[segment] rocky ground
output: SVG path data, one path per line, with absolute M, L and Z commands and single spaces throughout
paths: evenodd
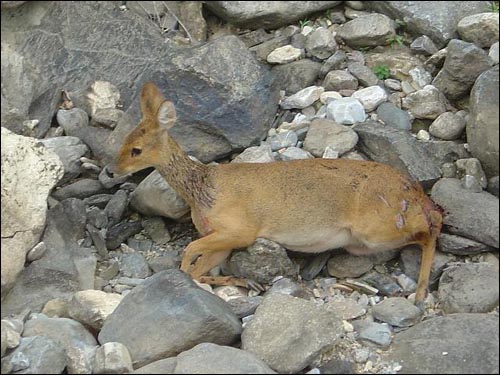
M 2 2 L 2 130 L 1 373 L 499 373 L 499 281 L 498 40 L 498 2 L 322 2 L 209 2 Z M 422 311 L 412 304 L 420 262 L 420 249 L 412 247 L 367 257 L 354 257 L 340 249 L 312 256 L 289 251 L 263 238 L 247 249 L 236 250 L 227 263 L 211 271 L 213 275 L 225 274 L 247 277 L 264 285 L 266 292 L 197 284 L 178 270 L 182 251 L 198 235 L 189 218 L 189 207 L 154 170 L 145 170 L 127 178 L 110 178 L 103 169 L 139 118 L 138 95 L 144 82 L 153 80 L 175 104 L 180 119 L 171 132 L 187 152 L 204 163 L 273 162 L 311 158 L 369 159 L 387 163 L 412 175 L 445 210 L 445 220 L 431 274 L 431 292 Z

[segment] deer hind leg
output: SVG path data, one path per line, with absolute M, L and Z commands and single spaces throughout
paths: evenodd
M 421 263 L 416 294 L 415 301 L 417 305 L 422 305 L 424 299 L 425 299 L 429 282 L 430 274 L 435 252 L 436 240 L 436 236 L 429 236 L 428 238 L 420 243 L 422 250 L 422 254 Z
M 230 285 L 248 287 L 249 283 L 247 280 L 230 277 L 218 277 L 202 276 L 211 269 L 224 261 L 229 256 L 233 249 L 249 246 L 255 239 L 246 238 L 236 235 L 231 236 L 221 234 L 217 232 L 213 232 L 208 235 L 190 243 L 186 248 L 184 252 L 181 264 L 181 270 L 190 274 L 193 279 L 215 285 Z M 190 264 L 196 259 L 194 266 Z

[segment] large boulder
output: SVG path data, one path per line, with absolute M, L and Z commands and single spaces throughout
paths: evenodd
M 165 42 L 164 35 L 146 19 L 136 13 L 120 11 L 116 3 L 108 2 L 63 3 L 53 2 L 30 2 L 17 10 L 2 11 L 2 115 L 1 122 L 17 133 L 31 132 L 38 137 L 43 136 L 48 130 L 64 89 L 76 98 L 81 97 L 96 79 L 107 81 L 118 88 L 123 109 L 129 112 L 137 123 L 140 117 L 138 98 L 143 84 L 147 81 L 154 81 L 165 95 L 176 104 L 179 120 L 172 133 L 187 150 L 203 161 L 209 161 L 257 142 L 264 136 L 276 112 L 279 92 L 273 84 L 273 75 L 260 65 L 241 40 L 234 36 L 227 36 L 197 47 L 178 49 Z M 32 131 L 22 124 L 26 119 L 39 119 L 39 123 Z
M 489 6 L 489 1 L 467 1 L 461 2 L 459 7 L 455 1 L 442 1 L 438 2 L 430 1 L 374 1 L 365 3 L 367 7 L 380 13 L 386 14 L 393 19 L 397 19 L 404 20 L 407 24 L 406 29 L 415 35 L 426 35 L 432 39 L 440 48 L 444 47 L 449 40 L 458 36 L 456 29 L 457 24 L 463 17 L 479 13 L 483 13 Z
M 259 2 L 236 1 L 210 1 L 204 3 L 208 8 L 220 17 L 229 22 L 239 27 L 246 28 L 257 29 L 261 27 L 270 29 L 274 29 L 291 23 L 311 13 L 321 11 L 336 6 L 340 1 L 285 1 Z
M 2 127 L 1 132 L 1 177 L 2 181 L 1 206 L 1 234 L 2 238 L 1 257 L 1 287 L 2 293 L 10 289 L 24 265 L 26 253 L 37 244 L 44 229 L 47 211 L 47 199 L 51 190 L 64 175 L 64 167 L 58 156 L 32 138 L 17 135 Z
M 470 116 L 467 123 L 467 138 L 472 154 L 481 161 L 483 167 L 488 176 L 497 176 L 499 172 L 499 65 L 481 74 L 477 79 L 472 89 L 470 99 Z

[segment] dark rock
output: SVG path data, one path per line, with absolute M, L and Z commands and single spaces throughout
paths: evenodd
M 410 46 L 411 50 L 417 53 L 421 53 L 421 54 L 430 56 L 439 51 L 438 50 L 438 49 L 434 43 L 428 36 L 424 35 L 422 35 L 414 40 L 411 44 Z
M 480 254 L 478 253 L 493 251 L 493 248 L 482 243 L 458 236 L 445 233 L 441 233 L 438 239 L 438 246 L 441 252 L 450 253 L 457 255 L 469 255 Z
M 419 141 L 417 142 L 425 151 L 427 155 L 429 155 L 436 165 L 441 167 L 446 163 L 453 163 L 460 159 L 464 159 L 472 157 L 465 147 L 464 143 L 452 141 L 443 141 L 431 140 L 429 141 Z
M 141 254 L 137 252 L 123 254 L 121 261 L 121 272 L 122 276 L 134 278 L 146 278 L 151 275 L 151 271 L 145 258 Z
M 347 54 L 341 50 L 337 50 L 334 54 L 324 61 L 319 72 L 318 77 L 323 80 L 329 71 L 336 70 L 344 70 L 347 66 Z
M 421 251 L 416 245 L 404 248 L 401 252 L 401 261 L 403 269 L 405 274 L 417 282 L 419 274 L 421 263 Z M 430 284 L 432 285 L 437 282 L 443 270 L 451 258 L 448 254 L 441 253 L 437 251 L 434 256 L 433 262 L 431 267 Z
M 411 122 L 409 114 L 405 111 L 402 110 L 393 104 L 388 102 L 386 102 L 379 105 L 377 109 L 377 114 L 382 121 L 388 126 L 398 129 L 405 130 L 411 130 Z
M 252 297 L 246 297 L 234 298 L 226 302 L 230 306 L 232 310 L 240 319 L 250 315 L 253 315 L 258 307 L 261 303 L 264 297 L 261 296 L 256 296 Z
M 406 299 L 401 297 L 394 297 L 383 300 L 383 301 L 372 307 L 372 313 L 375 319 L 391 324 L 392 326 L 403 327 L 408 327 L 418 323 L 422 314 L 421 310 Z
M 411 135 L 409 132 L 381 125 L 372 121 L 369 121 L 355 125 L 354 129 L 360 137 L 360 141 L 358 147 L 373 160 L 388 164 L 405 174 L 409 174 L 413 178 L 421 183 L 426 187 L 430 186 L 441 176 L 441 172 L 430 157 Z
M 174 356 L 201 342 L 211 342 L 221 345 L 228 345 L 234 342 L 241 332 L 241 324 L 239 320 L 221 299 L 201 289 L 185 274 L 177 270 L 170 270 L 158 273 L 148 279 L 125 296 L 120 304 L 106 320 L 99 335 L 99 340 L 101 344 L 114 341 L 123 343 L 129 350 L 135 367 L 139 367 L 159 359 Z
M 499 193 L 500 187 L 499 180 L 499 176 L 494 176 L 496 177 L 493 177 L 488 180 L 488 184 L 487 191 L 496 196 L 497 197 L 499 197 Z
M 313 280 L 322 270 L 327 263 L 331 256 L 331 252 L 323 252 L 311 258 L 301 270 L 300 273 L 304 280 Z
M 349 254 L 335 254 L 329 259 L 327 267 L 329 275 L 340 278 L 354 278 L 360 276 L 365 273 L 369 271 L 373 268 L 373 264 L 372 260 L 368 257 L 364 256 L 357 256 Z
M 383 347 L 388 347 L 392 340 L 392 332 L 389 326 L 385 323 L 378 323 L 367 321 L 357 320 L 352 322 L 355 330 L 359 333 L 358 340 L 362 341 L 368 341 L 374 343 Z
M 109 228 L 106 234 L 106 245 L 108 249 L 112 250 L 118 248 L 121 244 L 121 243 L 125 242 L 127 238 L 134 235 L 138 233 L 142 230 L 142 225 L 140 221 L 136 221 L 132 222 L 125 222 L 119 223 Z
M 364 282 L 374 287 L 378 290 L 381 295 L 390 296 L 396 296 L 400 295 L 403 291 L 396 281 L 390 276 L 386 274 L 380 273 L 376 271 L 372 271 L 364 275 L 361 279 Z
M 464 188 L 459 179 L 445 178 L 437 182 L 432 189 L 431 196 L 436 203 L 443 207 L 446 213 L 444 217 L 444 225 L 450 233 L 458 235 L 498 248 L 499 246 L 499 202 L 498 198 L 486 192 L 476 193 Z
M 446 269 L 440 279 L 438 293 L 441 306 L 446 313 L 481 313 L 489 312 L 497 306 L 499 302 L 499 281 L 498 268 L 486 263 L 466 263 L 455 266 Z
M 126 191 L 122 190 L 118 190 L 113 196 L 107 204 L 104 210 L 104 212 L 107 216 L 110 227 L 111 226 L 119 222 L 122 218 L 128 205 L 128 195 Z
M 92 179 L 84 178 L 56 190 L 52 194 L 52 196 L 60 201 L 69 198 L 76 198 L 81 199 L 89 197 L 97 194 L 104 193 L 106 190 L 99 181 Z
M 304 88 L 313 85 L 316 81 L 321 65 L 320 63 L 307 59 L 304 59 L 292 62 L 287 64 L 277 65 L 273 67 L 271 71 L 275 74 L 277 84 L 280 89 L 286 91 L 286 95 L 292 95 Z
M 308 300 L 313 297 L 314 297 L 311 291 L 305 288 L 301 285 L 285 277 L 280 279 L 274 283 L 270 289 L 265 292 L 264 297 L 274 293 L 284 294 L 287 295 Z
M 469 143 L 472 154 L 481 161 L 483 167 L 486 173 L 489 177 L 498 176 L 499 172 L 499 68 L 497 66 L 479 75 L 472 89 L 470 96 L 470 116 L 467 122 L 467 139 Z
M 150 268 L 156 273 L 166 270 L 171 269 L 175 269 L 179 268 L 181 261 L 181 257 L 176 254 L 166 254 L 159 257 L 154 258 L 148 262 Z
M 358 62 L 353 62 L 348 64 L 348 69 L 351 74 L 358 80 L 360 84 L 366 87 L 374 86 L 378 84 L 379 79 L 371 69 L 363 64 Z
M 499 366 L 499 341 L 497 333 L 499 329 L 499 323 L 498 316 L 487 314 L 454 314 L 447 316 L 429 319 L 396 335 L 391 350 L 386 358 L 391 361 L 400 363 L 403 367 L 400 373 L 408 374 L 421 373 L 497 373 Z
M 281 26 L 290 24 L 311 13 L 318 12 L 336 6 L 340 1 L 309 1 L 303 2 L 299 7 L 294 1 L 288 1 L 268 3 L 250 2 L 236 3 L 229 1 L 212 1 L 206 3 L 207 7 L 217 15 L 226 21 L 242 28 L 247 28 L 254 29 L 262 27 L 269 29 L 275 29 Z

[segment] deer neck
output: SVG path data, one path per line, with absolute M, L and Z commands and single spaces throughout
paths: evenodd
M 214 200 L 214 191 L 211 177 L 212 175 L 213 167 L 198 163 L 190 159 L 177 143 L 169 135 L 167 139 L 168 144 L 166 149 L 170 151 L 162 160 L 167 160 L 156 167 L 156 168 L 162 176 L 172 187 L 191 207 L 196 206 L 201 206 L 206 208 L 210 208 Z

